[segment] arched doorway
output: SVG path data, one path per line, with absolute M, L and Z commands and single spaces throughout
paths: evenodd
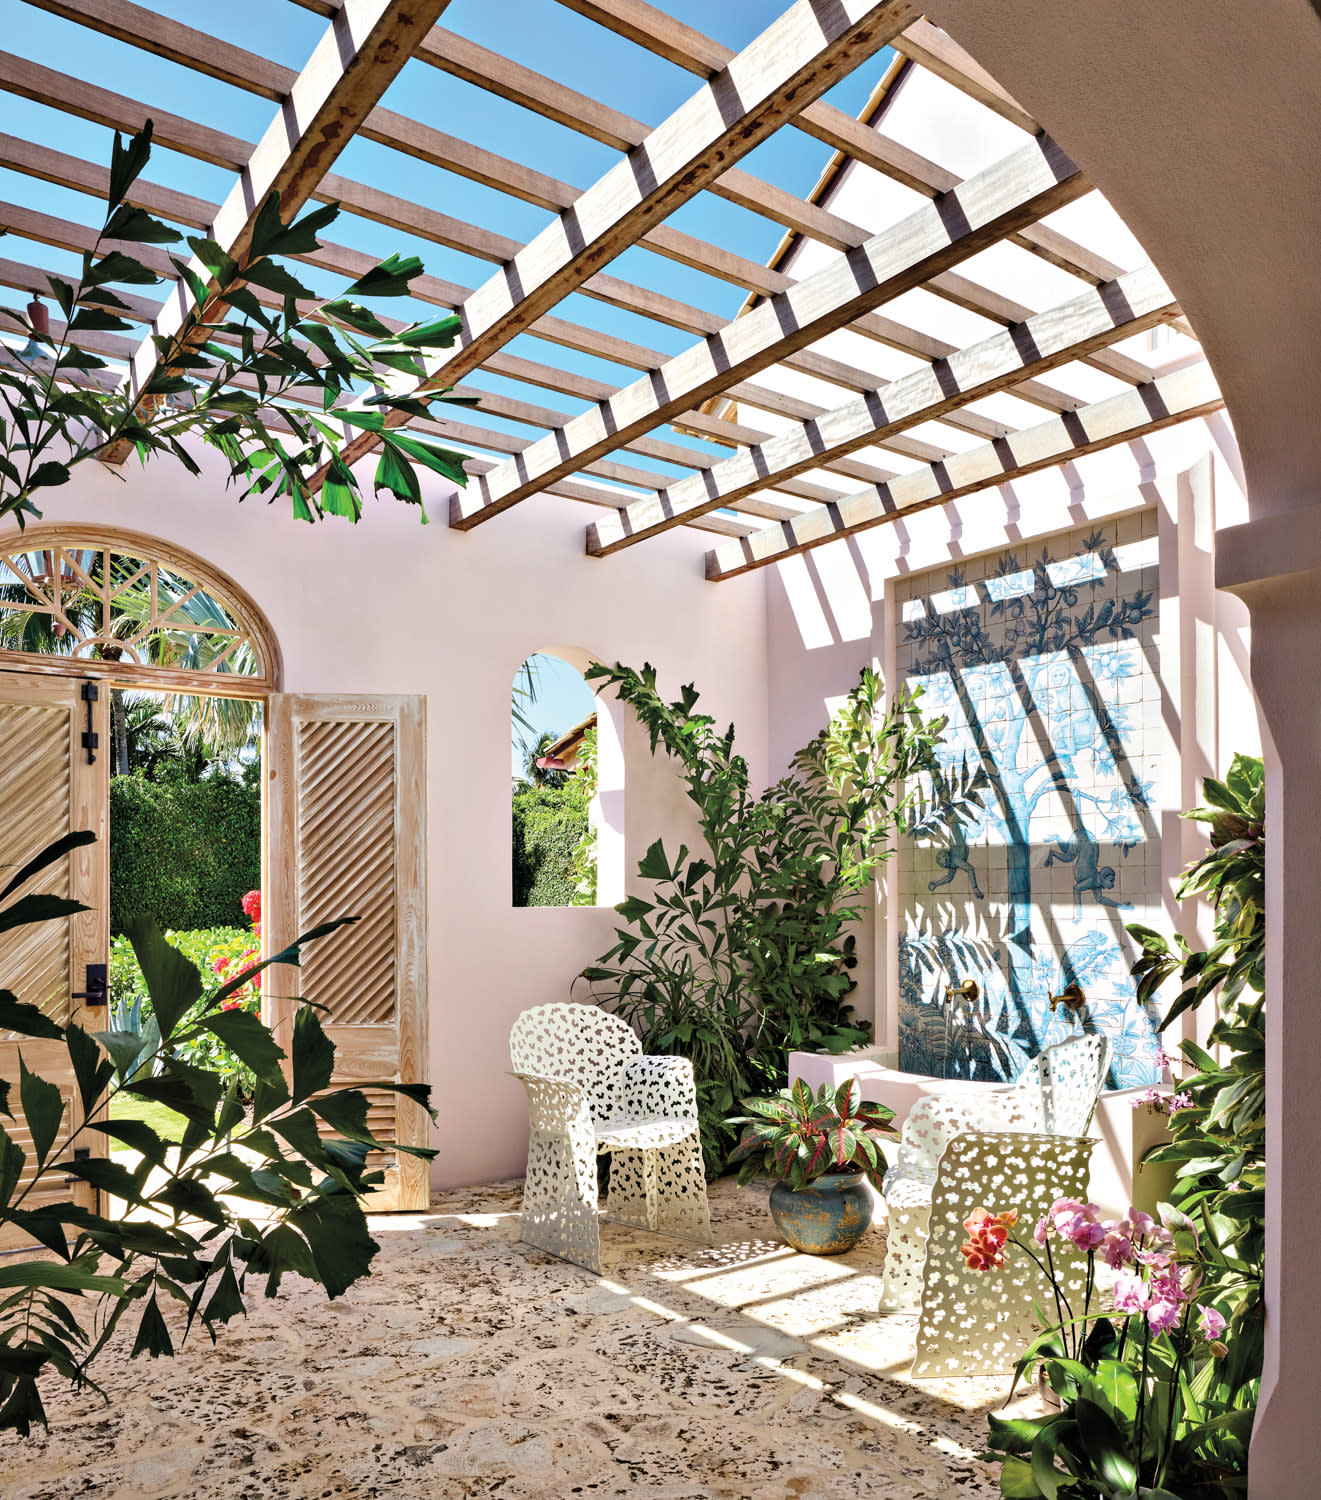
M 109 818 L 112 700 L 121 706 L 125 689 L 155 690 L 263 703 L 278 683 L 279 658 L 273 634 L 255 603 L 232 581 L 195 556 L 147 536 L 95 527 L 40 526 L 9 533 L 0 545 L 0 804 L 5 810 L 0 861 L 19 870 L 52 843 L 87 829 L 96 841 L 72 849 L 18 886 L 16 896 L 47 894 L 78 902 L 85 908 L 64 921 L 35 922 L 17 930 L 6 943 L 0 985 L 64 1021 L 76 1021 L 90 1032 L 111 1028 L 109 984 L 110 900 Z M 68 1129 L 81 1124 L 79 1095 L 65 1059 L 54 1049 L 43 1070 L 66 1096 Z M 94 1132 L 89 1149 L 99 1154 L 108 1148 L 108 1138 Z M 16 1052 L 15 1042 L 0 1040 L 3 1052 Z
M 235 580 L 183 548 L 130 531 L 62 523 L 8 532 L 0 546 L 0 806 L 22 811 L 8 820 L 0 860 L 20 865 L 63 833 L 89 828 L 97 837 L 36 877 L 40 888 L 72 897 L 88 908 L 68 923 L 44 923 L 27 945 L 7 945 L 0 985 L 49 1005 L 90 1031 L 106 1030 L 109 932 L 109 700 L 123 688 L 244 701 L 263 707 L 261 886 L 265 896 L 263 945 L 268 956 L 331 917 L 353 916 L 355 924 L 307 953 L 302 969 L 278 970 L 261 997 L 265 1017 L 285 1039 L 301 995 L 327 1006 L 326 1029 L 338 1048 L 333 1083 L 365 1086 L 369 1125 L 379 1140 L 424 1146 L 429 1129 L 425 1111 L 369 1084 L 423 1079 L 427 1061 L 425 699 L 407 695 L 345 694 L 283 694 L 278 640 L 260 607 Z M 425 1161 L 389 1152 L 378 1162 L 385 1179 L 369 1200 L 374 1211 L 425 1209 L 430 1195 Z M 70 1120 L 75 1124 L 76 1091 L 69 1077 Z

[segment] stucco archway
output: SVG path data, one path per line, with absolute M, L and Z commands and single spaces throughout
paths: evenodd
M 1321 655 L 1321 419 L 1321 295 L 1316 270 L 1321 218 L 1314 166 L 1321 157 L 1321 16 L 1309 0 L 1272 0 L 1257 6 L 1206 5 L 1205 0 L 1073 0 L 930 0 L 928 17 L 949 31 L 1081 164 L 1144 245 L 1195 327 L 1227 401 L 1243 459 L 1250 522 L 1219 535 L 1217 583 L 1242 596 L 1252 612 L 1252 678 L 1268 734 L 1267 993 L 1272 1015 L 1269 1052 L 1266 1364 L 1252 1451 L 1252 1500 L 1292 1500 L 1315 1489 L 1314 1394 L 1321 1367 L 1321 1310 L 1314 1295 L 1314 1251 L 1321 1237 L 1320 1129 L 1311 1095 L 1321 1027 L 1313 992 L 1321 954 L 1315 914 L 1321 895 L 1315 850 L 1321 831 L 1321 730 L 1314 687 L 1298 665 Z

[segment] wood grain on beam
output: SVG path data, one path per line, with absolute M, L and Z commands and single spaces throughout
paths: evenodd
M 836 259 L 789 290 L 733 320 L 722 332 L 691 348 L 572 423 L 553 439 L 538 443 L 516 462 L 501 467 L 452 506 L 451 523 L 464 530 L 501 511 L 615 446 L 744 379 L 982 249 L 1015 228 L 1072 201 L 1086 186 L 1075 165 L 1050 139 L 1044 136 L 878 235 L 857 250 Z
M 598 272 L 600 268 L 704 187 L 862 61 L 880 49 L 915 14 L 909 0 L 839 0 L 829 8 L 799 0 L 592 187 L 463 304 L 464 340 L 453 355 L 433 365 L 419 392 L 450 386 Z M 350 464 L 375 446 L 375 435 L 363 432 L 341 455 Z
M 883 443 L 906 428 L 941 418 L 960 405 L 1006 389 L 1017 379 L 1056 368 L 1110 342 L 1121 340 L 1178 314 L 1177 302 L 1156 272 L 1146 267 L 976 343 L 929 368 L 918 370 L 808 423 L 793 428 L 765 444 L 737 453 L 706 473 L 687 478 L 652 497 L 640 499 L 590 527 L 586 551 L 599 557 L 624 549 L 698 515 L 730 505 L 745 496 L 817 468 L 822 461 Z
M 1006 439 L 958 454 L 941 465 L 921 469 L 761 531 L 743 541 L 707 554 L 707 577 L 714 580 L 728 578 L 959 497 L 1135 439 L 1218 410 L 1225 405 L 1207 365 L 1201 364 L 1018 432 Z

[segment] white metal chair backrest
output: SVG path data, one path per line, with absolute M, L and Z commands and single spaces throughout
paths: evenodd
M 584 1088 L 594 1122 L 610 1119 L 617 1113 L 620 1078 L 625 1065 L 642 1054 L 642 1045 L 628 1023 L 596 1006 L 583 1004 L 550 1004 L 526 1010 L 516 1020 L 510 1033 L 510 1058 L 515 1072 L 568 1081 Z
M 927 1096 L 914 1103 L 904 1124 L 895 1163 L 903 1177 L 934 1185 L 940 1156 L 953 1136 L 968 1132 L 1029 1131 L 1041 1128 L 1040 1107 L 1035 1087 L 1025 1089 L 988 1087 Z
M 1108 1065 L 1109 1040 L 1104 1034 L 1084 1033 L 1045 1048 L 1034 1061 L 1042 1102 L 1043 1127 L 1046 1133 L 1061 1136 L 1083 1136 L 1088 1131 Z

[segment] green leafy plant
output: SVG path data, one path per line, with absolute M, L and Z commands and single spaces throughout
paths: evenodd
M 243 493 L 288 498 L 295 516 L 308 521 L 329 513 L 357 521 L 363 508 L 360 481 L 339 456 L 344 424 L 374 432 L 382 446 L 373 486 L 421 508 L 419 467 L 464 485 L 461 456 L 384 425 L 389 411 L 424 418 L 432 401 L 471 401 L 439 390 L 423 399 L 379 389 L 399 373 L 410 387 L 424 375 L 423 356 L 453 346 L 461 327 L 455 314 L 418 324 L 388 326 L 365 303 L 406 296 L 423 267 L 416 257 L 391 256 L 331 298 L 318 297 L 284 264 L 285 258 L 314 255 L 339 205 L 324 205 L 287 224 L 273 192 L 254 221 L 249 248 L 238 262 L 205 235 L 186 236 L 192 263 L 156 247 L 181 246 L 185 235 L 133 204 L 133 185 L 151 157 L 151 121 L 131 139 L 114 138 L 105 220 L 75 282 L 48 275 L 49 292 L 64 321 L 54 325 L 44 304 L 0 311 L 28 341 L 24 349 L 0 348 L 0 516 L 38 517 L 41 492 L 68 482 L 78 463 L 136 451 L 141 459 L 169 453 L 194 474 L 199 467 L 183 440 L 195 436 L 222 454 Z M 103 336 L 133 332 L 130 303 L 114 288 L 155 285 L 176 277 L 194 304 L 176 333 L 152 336 L 146 351 L 155 353 L 145 379 L 117 379 L 96 349 Z
M 567 787 L 521 785 L 512 797 L 513 906 L 570 906 L 577 883 L 573 856 L 587 826 L 586 809 Z
M 695 711 L 700 694 L 689 684 L 674 703 L 662 699 L 650 664 L 640 672 L 618 665 L 590 667 L 585 675 L 632 708 L 648 732 L 653 753 L 660 747 L 676 762 L 700 825 L 704 847 L 668 852 L 662 839 L 651 845 L 637 869 L 649 896 L 632 895 L 616 909 L 624 920 L 615 945 L 583 974 L 598 999 L 633 1023 L 649 1051 L 686 1055 L 694 1061 L 705 1158 L 710 1172 L 721 1171 L 733 1138 L 728 1122 L 737 1099 L 783 1087 L 789 1050 L 844 1051 L 867 1040 L 870 1028 L 854 1019 L 849 1001 L 857 959 L 854 932 L 876 873 L 894 851 L 892 836 L 922 797 L 916 773 L 931 769 L 944 723 L 924 720 L 913 695 L 883 705 L 881 680 L 869 669 L 821 734 L 793 757 L 789 773 L 759 797 L 752 790 L 746 760 L 735 751 L 733 725 L 721 734 L 710 716 Z M 961 792 L 978 795 L 969 777 Z
M 261 956 L 261 893 L 253 889 L 245 894 L 242 904 L 253 924 L 250 928 L 224 927 L 183 932 L 165 931 L 164 940 L 188 958 L 203 976 L 204 990 L 183 1021 L 186 1026 L 210 1010 L 214 992 L 246 971 L 254 975 L 222 1001 L 223 1008 L 259 1012 L 262 980 L 255 971 Z M 127 1024 L 115 1023 L 117 1029 L 148 1030 L 156 1025 L 150 994 L 130 940 L 121 934 L 111 940 L 109 981 L 111 1002 L 120 1008 Z M 206 1029 L 192 1040 L 176 1044 L 173 1055 L 214 1072 L 226 1083 L 237 1078 L 243 1099 L 251 1098 L 257 1081 L 251 1070 L 213 1033 Z
M 856 1078 L 835 1086 L 823 1083 L 815 1095 L 802 1079 L 770 1098 L 750 1098 L 740 1102 L 751 1114 L 731 1117 L 728 1124 L 745 1128 L 729 1160 L 741 1163 L 738 1180 L 742 1186 L 758 1175 L 772 1175 L 784 1181 L 797 1192 L 828 1174 L 851 1171 L 865 1176 L 879 1190 L 887 1166 L 880 1141 L 898 1136 L 891 1123 L 895 1111 L 882 1104 L 862 1100 Z
M 0 1080 L 0 1116 L 24 1121 L 28 1144 L 0 1125 L 0 1235 L 23 1234 L 47 1252 L 41 1259 L 6 1257 L 0 1265 L 0 1426 L 24 1434 L 47 1419 L 36 1380 L 45 1372 L 97 1389 L 90 1370 L 127 1316 L 135 1324 L 129 1357 L 171 1354 L 175 1343 L 161 1306 L 172 1299 L 185 1311 L 184 1337 L 197 1323 L 209 1333 L 244 1312 L 250 1277 L 274 1297 L 287 1271 L 316 1281 L 334 1298 L 367 1273 L 378 1248 L 368 1233 L 361 1199 L 385 1174 L 368 1166 L 369 1153 L 390 1150 L 431 1158 L 434 1151 L 380 1141 L 368 1130 L 368 1101 L 361 1089 L 330 1088 L 336 1053 L 311 1001 L 300 1003 L 285 1049 L 252 1011 L 225 1006 L 270 965 L 299 965 L 302 948 L 356 919 L 325 923 L 206 997 L 199 970 L 148 921 L 129 924 L 129 935 L 150 998 L 157 1034 L 111 1029 L 94 1035 L 0 989 L 0 1031 L 41 1042 L 38 1057 L 60 1043 L 78 1105 L 74 1114 L 58 1083 L 29 1067 L 19 1043 L 18 1080 Z M 0 897 L 0 934 L 86 910 L 76 901 L 42 893 L 14 894 L 37 875 L 95 836 L 79 832 L 62 838 L 14 874 Z M 237 1082 L 175 1054 L 206 1034 L 219 1039 L 255 1076 L 254 1096 L 246 1112 Z M 179 1144 L 171 1144 L 143 1119 L 115 1118 L 114 1103 L 120 1097 L 166 1106 L 186 1121 Z M 82 1183 L 123 1203 L 123 1212 L 99 1214 L 73 1201 L 69 1183 Z M 384 1082 L 362 1085 L 403 1095 L 429 1111 L 427 1086 Z M 85 1150 L 100 1141 L 134 1154 L 127 1161 Z
M 1151 1158 L 1179 1164 L 1173 1201 L 1198 1222 L 1209 1273 L 1228 1312 L 1227 1357 L 1218 1368 L 1210 1396 L 1252 1419 L 1259 1391 L 1264 1347 L 1265 1167 L 1265 777 L 1261 759 L 1236 754 L 1224 780 L 1204 779 L 1205 805 L 1183 815 L 1207 827 L 1211 848 L 1183 874 L 1178 897 L 1205 896 L 1215 910 L 1212 946 L 1194 950 L 1181 935 L 1171 943 L 1161 934 L 1136 924 L 1128 928 L 1143 948 L 1134 970 L 1141 1002 L 1151 1001 L 1176 974 L 1182 984 L 1161 1025 L 1164 1030 L 1184 1012 L 1212 1000 L 1219 1014 L 1206 1036 L 1215 1053 L 1187 1040 L 1179 1045 L 1187 1071 L 1179 1083 L 1184 1106 L 1171 1113 L 1172 1142 L 1155 1150 Z

